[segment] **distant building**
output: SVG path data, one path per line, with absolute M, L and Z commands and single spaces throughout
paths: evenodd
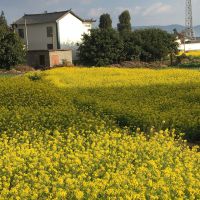
M 77 43 L 81 43 L 82 36 L 85 32 L 87 35 L 92 27 L 92 25 L 95 21 L 91 19 L 87 20 L 83 19 L 70 10 L 65 11 L 48 13 L 47 12 L 40 14 L 26 14 L 15 22 L 13 23 L 13 27 L 16 33 L 18 33 L 24 42 L 28 51 L 49 50 L 56 50 L 73 49 L 73 60 L 77 60 Z
M 200 51 L 200 40 L 191 40 L 183 35 L 181 37 L 177 38 L 177 42 L 179 45 L 178 47 L 179 51 L 182 51 L 186 52 L 191 51 Z
M 186 51 L 184 52 L 193 51 L 200 51 L 200 41 L 191 41 L 193 42 L 189 41 L 185 41 L 185 43 L 180 43 L 179 47 L 177 48 L 181 51 Z

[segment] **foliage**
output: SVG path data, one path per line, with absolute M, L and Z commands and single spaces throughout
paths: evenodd
M 35 81 L 41 80 L 42 78 L 40 74 L 35 72 L 36 73 L 30 73 L 28 76 L 30 80 Z
M 103 14 L 100 16 L 100 20 L 99 27 L 101 29 L 111 29 L 112 27 L 112 22 L 111 18 L 109 14 Z
M 92 30 L 90 34 L 83 36 L 82 42 L 79 46 L 79 53 L 80 63 L 84 65 L 105 66 L 105 65 L 116 64 L 122 61 L 126 61 L 139 60 L 147 62 L 156 61 L 160 61 L 170 55 L 171 63 L 173 56 L 178 53 L 178 43 L 176 43 L 176 38 L 174 34 L 170 34 L 165 31 L 158 29 L 151 28 L 151 29 L 140 30 L 132 32 L 131 27 L 131 19 L 129 11 L 125 10 L 119 17 L 118 32 L 112 29 L 112 21 L 109 14 L 105 14 L 101 15 L 100 20 L 99 29 Z
M 92 29 L 90 35 L 85 34 L 84 36 L 83 34 L 83 41 L 79 46 L 79 55 L 81 63 L 85 65 L 95 66 L 99 66 L 108 65 L 115 63 L 118 63 L 120 59 L 122 48 L 123 50 L 123 44 L 119 36 L 118 32 L 113 29 Z
M 3 11 L 2 10 L 0 17 L 0 38 L 3 33 L 4 32 L 8 30 L 8 27 L 6 19 Z
M 11 66 L 15 66 L 15 65 L 23 63 L 25 55 L 25 53 L 22 41 L 19 38 L 15 33 L 14 34 L 7 25 L 7 24 L 3 11 L 0 17 L 0 68 L 10 69 Z
M 126 10 L 122 12 L 119 17 L 119 22 L 117 26 L 118 27 L 118 31 L 122 34 L 126 34 L 126 33 L 131 31 L 132 30 L 131 23 L 131 19 L 130 14 L 128 10 Z
M 175 35 L 170 34 L 165 31 L 158 29 L 153 28 L 151 29 L 138 30 L 135 32 L 140 35 L 142 42 L 141 46 L 142 50 L 140 57 L 141 60 L 144 61 L 152 61 L 161 60 L 170 54 L 176 54 L 178 50 L 177 51 L 178 44 L 174 41 L 177 39 L 173 36 Z
M 24 48 L 22 43 L 18 36 L 14 33 L 10 31 L 6 31 L 0 39 L 0 68 L 10 69 L 11 66 L 15 66 L 15 65 L 23 63 L 25 55 L 25 52 L 23 48 Z
M 122 55 L 122 59 L 126 61 L 136 60 L 140 60 L 140 56 L 142 52 L 142 41 L 141 34 L 138 33 L 140 32 L 127 32 L 127 33 L 123 35 L 122 39 L 123 39 L 124 46 Z
M 183 53 L 184 54 L 187 56 L 191 56 L 195 58 L 195 57 L 199 58 L 200 56 L 200 51 L 198 50 L 194 51 L 196 50 L 192 51 L 188 51 L 186 52 L 180 51 L 179 53 L 180 57 Z

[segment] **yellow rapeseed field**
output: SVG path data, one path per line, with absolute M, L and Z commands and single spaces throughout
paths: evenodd
M 138 127 L 142 128 L 144 131 L 148 131 L 154 125 L 157 129 L 174 128 L 187 134 L 187 139 L 194 140 L 200 140 L 200 84 L 200 74 L 198 70 L 171 69 L 163 70 L 139 69 L 125 69 L 103 68 L 65 68 L 61 69 L 56 69 L 45 72 L 44 78 L 58 87 L 67 90 L 73 99 L 73 103 L 80 108 L 88 108 L 102 115 L 112 117 L 121 126 L 127 126 L 134 130 Z
M 197 51 L 188 51 L 184 53 L 183 51 L 179 52 L 179 55 L 182 55 L 183 53 L 187 55 L 187 56 L 200 57 L 200 51 L 196 50 Z
M 12 138 L 8 137 L 5 133 L 1 135 L 0 146 L 0 199 L 105 199 L 161 199 L 166 200 L 173 199 L 181 199 L 190 200 L 200 199 L 200 153 L 197 152 L 197 148 L 190 149 L 180 140 L 175 140 L 173 136 L 167 132 L 152 133 L 148 138 L 141 133 L 131 135 L 119 130 L 107 131 L 100 130 L 96 132 L 86 131 L 79 131 L 74 128 L 70 128 L 67 132 L 62 133 L 55 131 L 50 135 L 50 131 L 42 132 L 33 131 L 13 134 Z
M 161 70 L 139 69 L 91 68 L 61 68 L 42 72 L 29 73 L 23 76 L 0 78 L 0 200 L 15 199 L 53 199 L 75 199 L 79 200 L 94 199 L 123 199 L 132 200 L 153 199 L 174 200 L 178 199 L 193 200 L 200 199 L 200 154 L 198 146 L 189 148 L 185 139 L 181 139 L 182 136 L 194 142 L 198 141 L 200 137 L 200 74 L 198 70 L 181 70 L 173 69 Z

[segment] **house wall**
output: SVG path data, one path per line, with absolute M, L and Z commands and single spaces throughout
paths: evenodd
M 27 54 L 27 63 L 28 65 L 34 67 L 38 67 L 38 69 L 41 65 L 40 64 L 40 55 L 46 56 L 45 57 L 45 66 L 50 66 L 49 51 L 28 51 Z
M 63 62 L 67 62 L 72 64 L 72 50 L 65 50 L 63 51 L 51 51 L 49 52 L 50 60 L 50 67 L 52 67 L 56 65 L 61 65 L 65 63 Z
M 185 51 L 183 50 L 187 51 L 200 50 L 200 43 L 189 43 L 191 44 L 187 44 L 183 45 L 185 44 L 180 44 L 178 48 L 180 51 Z
M 82 40 L 82 36 L 85 32 L 86 33 L 88 34 L 90 29 L 91 29 L 91 23 L 84 23 L 80 20 L 74 16 L 70 13 L 69 13 L 66 15 L 57 22 L 58 24 L 58 36 L 61 49 L 69 49 L 69 48 L 73 50 L 73 60 L 76 60 L 77 58 L 77 47 L 78 49 L 77 43 L 80 43 Z
M 26 37 L 26 33 L 25 26 L 23 25 L 18 25 L 18 26 L 15 30 L 18 34 L 18 29 L 24 29 L 24 36 L 25 36 L 23 40 L 24 44 L 26 45 L 28 39 L 28 50 L 47 50 L 47 44 L 53 44 L 54 49 L 58 48 L 57 47 L 57 38 L 56 27 L 56 23 L 49 23 L 45 24 L 39 24 L 27 25 L 27 33 L 28 37 L 27 39 Z M 53 37 L 47 37 L 47 28 L 48 26 L 52 26 L 53 28 Z

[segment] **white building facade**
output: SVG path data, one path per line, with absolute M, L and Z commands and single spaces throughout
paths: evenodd
M 194 51 L 200 51 L 200 41 L 191 41 L 187 39 L 186 38 L 185 42 L 181 42 L 181 41 L 179 38 L 176 42 L 178 43 L 178 50 L 181 51 L 185 52 Z
M 200 42 L 196 43 L 190 43 L 180 44 L 179 48 L 177 48 L 181 51 L 187 51 L 185 52 L 194 51 L 200 51 Z
M 89 20 L 85 20 L 81 18 L 74 13 L 70 10 L 66 11 L 49 13 L 46 12 L 41 14 L 37 14 L 25 15 L 17 21 L 13 23 L 13 27 L 16 33 L 18 33 L 21 38 L 26 46 L 28 50 L 46 50 L 73 49 L 73 60 L 77 60 L 77 47 L 78 49 L 77 43 L 81 43 L 83 34 L 89 34 L 92 27 L 92 25 L 95 21 L 91 19 Z

